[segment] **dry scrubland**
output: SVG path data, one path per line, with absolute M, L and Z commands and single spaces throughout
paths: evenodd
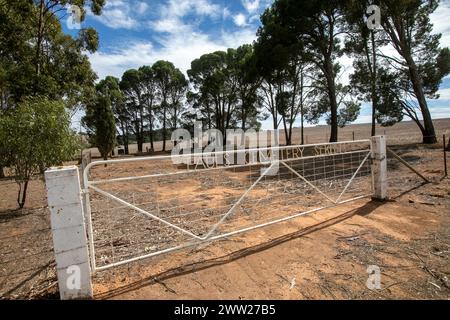
M 428 299 L 449 298 L 450 206 L 450 180 L 442 179 L 443 171 L 442 150 L 440 146 L 421 146 L 419 133 L 414 123 L 402 123 L 392 128 L 380 128 L 378 133 L 388 135 L 389 143 L 403 158 L 434 182 L 424 185 L 421 180 L 393 159 L 389 159 L 390 202 L 378 203 L 365 199 L 318 212 L 292 221 L 213 243 L 97 273 L 94 278 L 94 289 L 97 298 L 192 299 L 383 299 Z M 16 185 L 10 180 L 0 181 L 0 294 L 1 298 L 57 298 L 55 268 L 44 183 L 38 178 L 31 182 L 28 204 L 24 210 L 16 211 Z M 146 231 L 152 233 L 152 224 L 133 212 L 115 210 L 127 224 L 128 235 L 113 242 L 101 237 L 109 233 L 117 235 L 116 221 L 98 215 L 93 222 L 98 230 L 105 229 L 98 233 L 99 258 L 103 249 L 120 254 L 137 244 L 143 244 L 147 251 L 150 234 L 145 237 L 132 228 L 150 226 Z M 351 140 L 368 138 L 369 125 L 354 125 L 340 130 L 340 140 Z M 366 286 L 368 265 L 378 265 L 382 272 L 382 291 L 370 291 Z M 138 163 L 121 167 L 105 169 L 99 173 L 100 177 L 141 172 L 146 165 Z M 321 143 L 327 140 L 328 127 L 305 128 L 308 143 Z M 207 179 L 197 186 L 187 181 L 183 192 L 206 189 L 209 203 L 216 201 L 212 194 L 219 195 Z M 128 191 L 134 188 L 141 192 L 152 192 L 145 183 L 119 187 Z M 440 135 L 450 128 L 450 120 L 436 120 L 436 126 Z M 178 189 L 168 186 L 158 192 L 169 198 L 171 193 L 178 194 Z M 270 214 L 271 208 L 277 216 L 281 214 L 281 208 L 267 207 L 257 213 Z M 299 142 L 299 131 L 295 130 L 294 144 Z M 293 202 L 288 209 L 301 205 Z M 98 200 L 100 209 L 106 206 Z M 244 176 L 237 174 L 235 179 Z

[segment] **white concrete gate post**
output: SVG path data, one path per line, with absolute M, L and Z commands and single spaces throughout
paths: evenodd
M 48 203 L 50 211 L 51 224 L 56 262 L 58 282 L 61 299 L 65 300 L 74 299 L 88 299 L 93 297 L 89 256 L 88 245 L 86 233 L 79 174 L 77 166 L 69 166 L 71 167 L 52 168 L 45 172 L 45 176 L 48 199 Z
M 387 163 L 386 140 L 386 136 L 376 136 L 371 138 L 372 175 L 373 187 L 373 199 L 380 200 L 386 200 L 388 196 L 387 195 L 388 188 L 387 171 Z

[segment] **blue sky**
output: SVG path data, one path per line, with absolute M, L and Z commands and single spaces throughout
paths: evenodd
M 119 77 L 128 69 L 152 64 L 158 60 L 169 60 L 184 72 L 189 69 L 191 61 L 206 53 L 252 43 L 256 38 L 256 32 L 260 24 L 259 16 L 274 0 L 108 0 L 101 16 L 88 15 L 81 27 L 92 26 L 100 33 L 100 49 L 89 57 L 93 68 L 101 79 L 108 75 Z M 431 19 L 435 26 L 433 31 L 443 33 L 441 45 L 450 47 L 450 0 L 443 0 Z M 428 101 L 434 118 L 450 118 L 450 77 L 446 77 L 441 88 L 441 99 Z M 346 57 L 341 60 L 344 72 L 340 78 L 344 83 L 348 82 L 348 76 L 352 71 L 352 60 Z M 370 106 L 365 103 L 357 123 L 370 122 Z M 63 22 L 66 33 L 76 34 L 77 30 L 69 30 Z M 270 120 L 264 123 L 264 128 L 270 129 Z

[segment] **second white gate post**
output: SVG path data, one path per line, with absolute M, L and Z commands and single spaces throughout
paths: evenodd
M 386 141 L 386 136 L 376 136 L 371 138 L 372 175 L 373 187 L 373 199 L 380 200 L 386 200 L 387 198 L 388 185 L 387 174 L 387 164 Z
M 81 193 L 79 173 L 76 166 L 71 167 L 53 168 L 45 172 L 45 177 L 50 213 L 51 223 L 59 289 L 61 299 L 65 300 L 72 299 L 88 299 L 93 297 L 90 264 Z

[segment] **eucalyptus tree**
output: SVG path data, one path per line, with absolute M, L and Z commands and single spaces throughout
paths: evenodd
M 107 160 L 108 156 L 114 148 L 116 141 L 116 128 L 114 116 L 111 106 L 110 96 L 99 93 L 94 100 L 87 105 L 86 114 L 82 120 L 83 125 L 87 130 L 91 144 L 96 147 L 97 147 L 103 159 Z
M 317 1 L 297 0 L 278 0 L 262 15 L 262 26 L 258 32 L 259 42 L 271 44 L 265 46 L 266 50 L 272 48 L 272 52 L 278 51 L 278 55 L 272 54 L 268 56 L 278 64 L 277 60 L 288 60 L 290 49 L 303 51 L 303 61 L 312 63 L 322 74 L 325 81 L 326 98 L 330 117 L 331 130 L 330 141 L 335 142 L 338 138 L 338 107 L 336 87 L 336 80 L 337 76 L 335 67 L 337 59 L 343 55 L 343 51 L 340 45 L 339 37 L 343 32 L 344 21 L 341 8 L 341 2 L 336 0 L 321 0 Z M 273 100 L 271 106 L 273 113 L 275 113 Z M 273 77 L 279 81 L 280 75 Z
M 141 83 L 141 89 L 143 90 L 143 94 L 142 98 L 145 105 L 146 110 L 149 129 L 149 133 L 150 147 L 152 151 L 155 150 L 154 145 L 154 131 L 156 124 L 156 110 L 158 99 L 158 94 L 154 69 L 150 66 L 142 66 L 139 70 L 141 75 L 140 79 Z
M 191 69 L 187 72 L 190 79 L 193 91 L 190 92 L 190 99 L 194 101 L 194 105 L 201 109 L 201 112 L 209 117 L 211 121 L 211 126 L 221 131 L 224 137 L 224 142 L 226 142 L 226 130 L 231 128 L 235 121 L 235 114 L 238 97 L 237 96 L 237 89 L 238 83 L 235 77 L 232 76 L 232 69 L 228 66 L 231 62 L 232 51 L 227 52 L 217 51 L 217 52 L 206 54 L 191 62 Z
M 67 17 L 67 8 L 70 7 L 74 15 L 72 18 L 74 23 L 81 23 L 85 20 L 87 7 L 95 15 L 100 15 L 107 0 L 33 0 L 35 15 L 33 15 L 33 24 L 35 44 L 35 53 L 34 62 L 35 72 L 38 77 L 41 74 L 43 65 L 46 63 L 46 58 L 47 44 L 52 37 L 54 25 L 54 21 Z M 83 48 L 92 52 L 96 51 L 98 47 L 98 37 L 96 31 L 91 28 L 80 29 L 78 41 Z
M 182 114 L 185 110 L 184 105 L 185 99 L 188 86 L 188 82 L 185 76 L 179 69 L 173 70 L 171 85 L 169 88 L 169 112 L 170 120 L 169 118 L 170 126 L 172 131 L 178 129 L 181 123 L 180 119 Z
M 263 25 L 258 32 L 258 39 L 255 45 L 255 52 L 258 71 L 262 78 L 262 84 L 260 88 L 260 94 L 263 99 L 264 110 L 269 113 L 273 121 L 273 127 L 276 132 L 281 124 L 283 124 L 287 145 L 291 144 L 293 140 L 293 127 L 299 117 L 301 122 L 301 143 L 304 144 L 304 126 L 306 115 L 310 110 L 309 100 L 311 91 L 311 80 L 317 76 L 318 68 L 310 60 L 310 56 L 303 45 L 294 39 L 288 27 L 279 22 L 276 8 L 272 7 L 265 12 L 262 18 Z
M 54 100 L 49 103 L 63 102 L 67 110 L 71 110 L 73 115 L 75 109 L 85 106 L 95 94 L 94 83 L 96 76 L 92 70 L 85 51 L 94 52 L 98 46 L 98 36 L 94 29 L 80 29 L 77 39 L 63 33 L 61 25 L 65 10 L 64 5 L 78 5 L 81 9 L 80 22 L 84 19 L 86 4 L 90 4 L 93 13 L 100 14 L 105 0 L 79 1 L 63 0 L 16 0 L 12 1 L 0 0 L 0 104 L 2 109 L 9 109 L 12 113 L 22 101 L 28 100 L 30 96 L 41 99 Z
M 367 10 L 373 2 L 368 0 L 347 0 L 344 8 L 345 16 L 347 23 L 346 51 L 351 56 L 355 58 L 353 65 L 355 69 L 355 73 L 351 77 L 351 83 L 355 93 L 359 96 L 361 100 L 372 103 L 372 113 L 371 120 L 372 124 L 371 133 L 372 137 L 376 135 L 376 123 L 379 99 L 380 91 L 379 93 L 378 69 L 380 68 L 377 50 L 387 45 L 384 33 L 379 32 L 376 27 L 368 24 Z
M 142 74 L 139 70 L 131 69 L 124 73 L 120 82 L 120 89 L 123 91 L 124 101 L 128 115 L 130 118 L 130 131 L 134 134 L 138 148 L 138 152 L 143 152 L 144 136 L 146 125 L 146 112 L 142 79 Z
M 391 62 L 391 66 L 407 76 L 410 84 L 405 87 L 407 93 L 417 101 L 418 108 L 423 120 L 423 126 L 419 126 L 423 135 L 423 143 L 435 143 L 437 140 L 435 131 L 427 101 L 427 98 L 437 98 L 437 91 L 442 80 L 450 71 L 450 55 L 448 49 L 440 47 L 441 34 L 432 34 L 433 27 L 429 17 L 437 8 L 440 1 L 436 0 L 381 0 L 377 2 L 381 10 L 381 25 L 391 44 L 399 56 L 395 57 L 386 55 L 384 57 Z M 415 117 L 408 108 L 407 113 Z M 405 103 L 411 105 L 410 101 Z
M 86 103 L 94 91 L 94 83 L 96 76 L 91 67 L 85 51 L 94 52 L 98 45 L 98 36 L 94 29 L 81 29 L 77 38 L 63 33 L 61 25 L 61 13 L 66 12 L 62 5 L 73 4 L 83 5 L 86 1 L 34 1 L 22 0 L 12 1 L 0 0 L 0 64 L 2 104 L 6 105 L 6 96 L 10 107 L 30 95 L 36 96 L 41 95 L 56 100 L 63 99 L 68 108 L 76 108 Z M 100 15 L 101 1 L 95 0 L 95 10 Z
M 166 151 L 167 129 L 168 125 L 172 120 L 172 125 L 177 125 L 177 121 L 173 117 L 178 116 L 181 107 L 182 97 L 183 97 L 187 86 L 186 79 L 179 69 L 178 69 L 170 62 L 161 60 L 156 62 L 152 67 L 154 73 L 155 85 L 159 98 L 159 114 L 162 125 L 163 151 Z
M 96 89 L 99 94 L 105 97 L 109 98 L 114 116 L 116 124 L 118 128 L 120 138 L 125 150 L 125 154 L 129 154 L 129 133 L 130 119 L 129 112 L 126 107 L 124 99 L 124 95 L 120 88 L 120 80 L 117 78 L 111 76 L 107 76 L 104 80 L 102 80 L 97 84 Z
M 227 66 L 229 70 L 229 74 L 231 78 L 235 79 L 235 85 L 237 97 L 236 116 L 237 121 L 240 123 L 240 128 L 244 131 L 248 129 L 253 128 L 257 125 L 259 119 L 258 112 L 258 106 L 261 101 L 260 97 L 258 95 L 258 90 L 261 84 L 261 78 L 257 71 L 256 59 L 253 45 L 244 45 L 235 49 L 228 49 L 227 54 L 228 61 Z
M 368 16 L 372 12 L 367 13 L 369 7 L 373 1 L 365 1 L 347 0 L 345 7 L 345 16 L 348 23 L 347 29 L 346 46 L 346 52 L 355 59 L 353 63 L 354 71 L 350 76 L 350 85 L 354 94 L 362 101 L 372 103 L 372 109 L 371 120 L 372 124 L 371 131 L 372 136 L 376 135 L 376 126 L 377 122 L 383 126 L 390 126 L 403 120 L 404 115 L 401 111 L 402 106 L 400 96 L 397 96 L 398 92 L 394 83 L 395 79 L 392 72 L 391 67 L 382 53 L 386 48 L 389 43 L 385 33 L 373 26 L 369 29 Z
M 323 74 L 319 74 L 319 77 L 316 78 L 311 85 L 312 89 L 310 93 L 314 98 L 311 103 L 309 111 L 306 115 L 307 121 L 316 125 L 325 115 L 325 120 L 329 126 L 332 122 L 329 106 L 329 97 L 326 90 L 327 82 Z M 341 83 L 336 84 L 337 112 L 337 127 L 342 128 L 356 120 L 360 114 L 361 104 L 353 97 L 351 85 L 344 85 Z M 336 63 L 334 67 L 337 75 L 340 71 L 340 66 Z
M 255 44 L 255 53 L 257 69 L 261 79 L 261 85 L 258 93 L 262 100 L 262 111 L 271 117 L 273 125 L 273 129 L 277 135 L 279 126 L 281 124 L 280 111 L 278 104 L 281 100 L 276 98 L 283 93 L 284 75 L 284 71 L 288 61 L 292 58 L 289 53 L 295 50 L 290 51 L 286 44 L 279 41 L 287 36 L 287 30 L 277 21 L 275 8 L 271 7 L 265 11 L 261 17 L 262 27 L 260 27 L 257 34 L 258 38 Z
M 76 153 L 78 147 L 75 135 L 70 128 L 70 120 L 62 101 L 52 101 L 42 97 L 33 97 L 25 99 L 16 105 L 14 112 L 11 110 L 0 117 L 0 149 L 2 153 L 0 160 L 0 165 L 6 165 L 11 168 L 15 180 L 19 186 L 17 202 L 21 209 L 25 206 L 29 182 L 33 176 L 39 174 L 44 169 L 54 166 L 60 166 L 65 161 L 71 160 Z M 52 140 L 49 144 L 49 136 Z

